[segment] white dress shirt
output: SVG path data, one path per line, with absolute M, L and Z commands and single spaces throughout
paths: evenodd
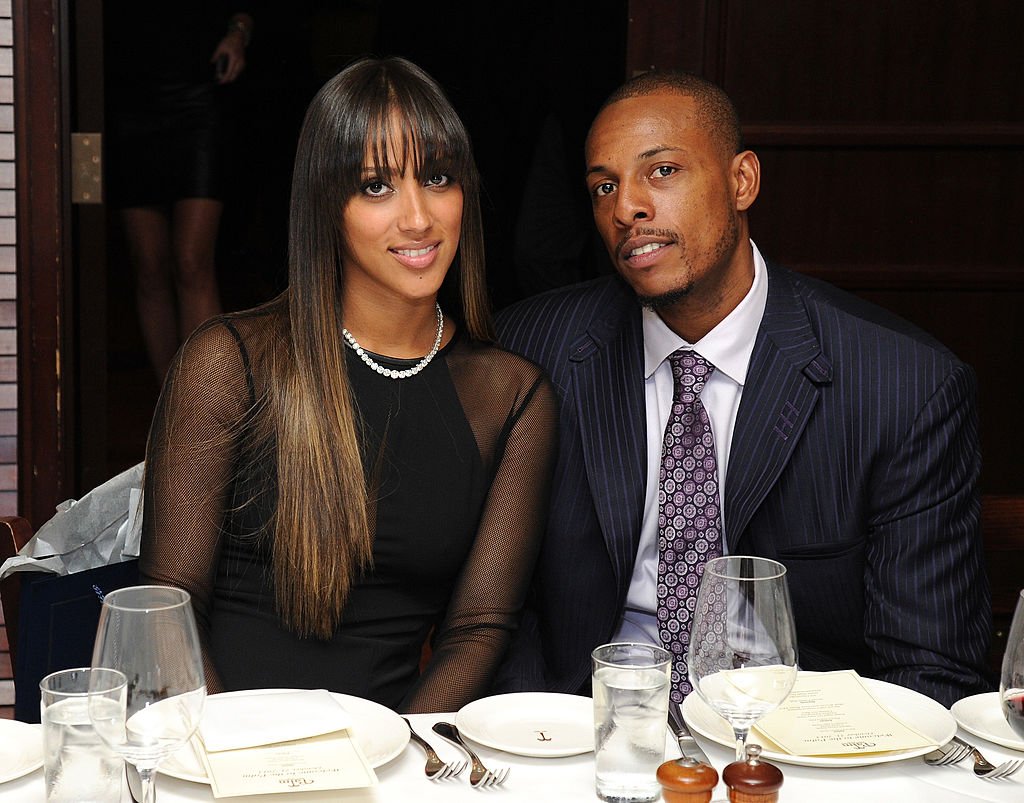
M 642 313 L 645 360 L 645 396 L 647 427 L 647 483 L 639 547 L 623 616 L 613 640 L 659 643 L 656 594 L 658 559 L 658 497 L 663 438 L 673 402 L 674 382 L 668 356 L 680 348 L 691 348 L 712 364 L 715 370 L 701 391 L 701 400 L 708 414 L 714 438 L 718 468 L 724 554 L 724 536 L 729 523 L 724 519 L 726 478 L 733 431 L 755 339 L 764 313 L 768 292 L 767 266 L 753 241 L 754 277 L 750 290 L 733 311 L 695 344 L 690 344 L 670 329 L 655 312 L 645 308 Z

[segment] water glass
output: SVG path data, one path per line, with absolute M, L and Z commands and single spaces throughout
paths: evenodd
M 1002 663 L 1000 686 L 1000 696 L 1004 715 L 1011 728 L 1020 738 L 1024 739 L 1024 589 L 1019 595 Z
M 592 653 L 596 775 L 597 797 L 611 803 L 643 803 L 658 799 L 661 787 L 655 775 L 664 758 L 672 655 L 660 647 L 637 643 L 614 643 L 598 647 Z
M 123 759 L 106 746 L 93 727 L 89 714 L 90 682 L 94 688 L 93 693 L 123 714 L 126 702 L 126 679 L 122 673 L 103 669 L 75 668 L 51 673 L 40 681 L 41 698 L 40 707 L 44 733 L 44 774 L 47 802 L 52 803 L 120 803 L 125 772 Z

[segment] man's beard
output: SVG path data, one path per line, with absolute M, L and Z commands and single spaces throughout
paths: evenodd
M 660 294 L 651 296 L 638 294 L 637 299 L 641 306 L 656 312 L 663 309 L 670 307 L 687 296 L 692 289 L 692 283 L 688 283 L 680 287 L 675 288 Z

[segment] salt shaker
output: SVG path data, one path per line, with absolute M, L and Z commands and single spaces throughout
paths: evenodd
M 718 773 L 713 767 L 689 757 L 684 757 L 679 759 L 667 761 L 660 765 L 657 771 L 657 778 L 663 789 L 663 800 L 667 803 L 709 803 L 714 789 L 719 779 Z
M 756 744 L 746 744 L 746 760 L 733 762 L 724 768 L 722 775 L 723 781 L 729 789 L 729 803 L 777 803 L 779 790 L 783 782 L 783 774 L 775 765 L 760 760 L 761 746 Z

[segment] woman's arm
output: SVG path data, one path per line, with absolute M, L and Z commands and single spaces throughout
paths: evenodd
M 236 451 L 238 425 L 251 403 L 239 343 L 224 323 L 212 323 L 200 329 L 182 348 L 168 376 L 155 412 L 147 450 L 144 492 L 143 531 L 140 554 L 140 572 L 145 582 L 178 586 L 190 592 L 201 640 L 208 689 L 212 692 L 221 691 L 221 683 L 209 655 L 210 608 L 228 485 Z
M 531 366 L 533 379 L 509 414 L 504 441 L 497 446 L 499 458 L 474 543 L 454 590 L 446 615 L 436 634 L 430 663 L 402 706 L 407 712 L 454 711 L 487 692 L 518 620 L 524 602 L 546 522 L 549 486 L 557 442 L 557 405 L 552 385 Z

